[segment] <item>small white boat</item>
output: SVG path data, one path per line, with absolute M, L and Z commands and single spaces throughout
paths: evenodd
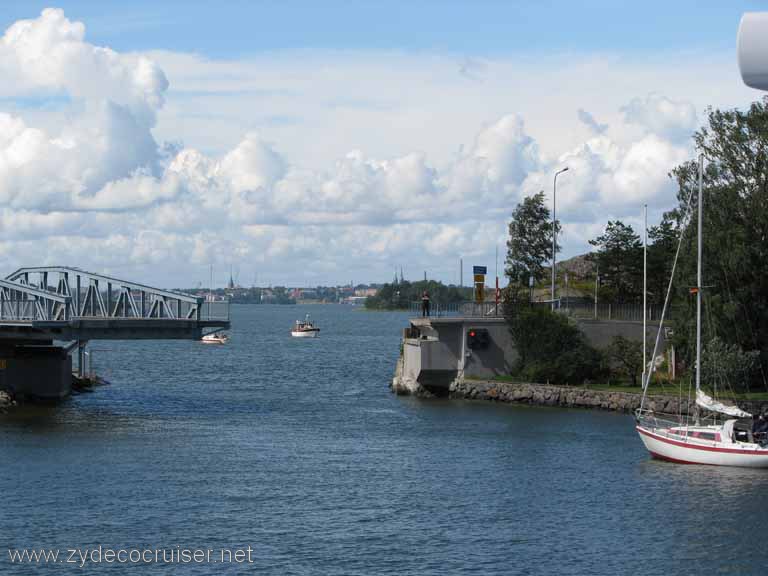
M 220 332 L 217 332 L 205 335 L 201 338 L 201 342 L 205 344 L 225 344 L 229 341 L 229 336 L 224 333 Z
M 291 330 L 291 337 L 313 338 L 319 336 L 320 329 L 314 325 L 308 313 L 303 321 L 297 320 Z

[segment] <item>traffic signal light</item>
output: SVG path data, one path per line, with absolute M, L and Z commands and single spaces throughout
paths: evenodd
M 483 349 L 488 348 L 490 341 L 488 330 L 483 328 L 478 329 L 476 328 L 470 328 L 467 333 L 467 347 L 474 350 L 477 349 Z

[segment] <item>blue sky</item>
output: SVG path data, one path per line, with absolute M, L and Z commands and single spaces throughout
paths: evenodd
M 8 267 L 68 264 L 163 286 L 206 284 L 210 265 L 265 285 L 328 285 L 350 281 L 386 282 L 402 267 L 407 278 L 429 277 L 457 283 L 458 261 L 493 267 L 495 250 L 504 253 L 509 215 L 521 199 L 543 189 L 550 204 L 553 174 L 566 164 L 570 170 L 558 180 L 557 213 L 563 225 L 561 259 L 584 253 L 612 218 L 640 228 L 642 205 L 648 203 L 651 226 L 676 202 L 670 170 L 695 155 L 691 136 L 706 120 L 706 107 L 744 108 L 764 94 L 745 87 L 739 75 L 734 44 L 742 12 L 768 8 L 768 3 L 693 0 L 629 2 L 479 1 L 344 2 L 146 1 L 119 2 L 63 0 L 53 5 L 36 1 L 3 2 L 0 17 L 0 154 L 0 256 Z
M 230 58 L 263 51 L 311 48 L 369 50 L 441 50 L 473 55 L 505 54 L 510 52 L 613 51 L 641 53 L 673 50 L 726 49 L 735 46 L 735 31 L 742 12 L 767 8 L 766 1 L 683 0 L 667 1 L 650 0 L 641 2 L 597 0 L 579 2 L 544 0 L 498 1 L 417 0 L 413 1 L 257 1 L 235 0 L 217 2 L 136 0 L 129 2 L 67 0 L 55 3 L 71 18 L 88 22 L 88 37 L 93 43 L 107 45 L 121 51 L 159 49 L 202 53 L 213 57 Z M 51 3 L 35 1 L 4 2 L 1 22 L 4 28 L 18 19 L 33 17 Z

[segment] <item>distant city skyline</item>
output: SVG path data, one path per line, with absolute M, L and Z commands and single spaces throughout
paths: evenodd
M 457 284 L 461 257 L 466 271 L 478 263 L 494 273 L 496 249 L 503 263 L 508 221 L 516 202 L 543 189 L 550 203 L 554 172 L 570 167 L 558 180 L 558 217 L 563 224 L 561 260 L 585 252 L 609 219 L 622 219 L 640 232 L 642 204 L 648 203 L 650 225 L 675 204 L 675 186 L 667 176 L 672 167 L 693 157 L 691 134 L 703 123 L 707 106 L 745 108 L 762 94 L 741 84 L 734 45 L 741 13 L 766 7 L 763 2 L 496 2 L 179 2 L 104 3 L 91 1 L 4 3 L 0 49 L 0 250 L 7 273 L 22 265 L 70 264 L 166 287 L 206 285 L 212 263 L 228 281 L 230 266 L 239 270 L 239 278 L 289 286 L 341 285 L 357 278 L 366 283 L 387 283 L 402 265 L 408 279 L 430 278 Z

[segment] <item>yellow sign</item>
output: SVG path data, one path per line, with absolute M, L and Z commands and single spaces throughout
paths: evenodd
M 484 283 L 485 277 L 485 275 L 481 274 L 475 274 L 474 277 L 474 282 L 477 283 Z
M 477 282 L 475 285 L 475 300 L 479 303 L 484 302 L 485 292 L 484 282 Z

